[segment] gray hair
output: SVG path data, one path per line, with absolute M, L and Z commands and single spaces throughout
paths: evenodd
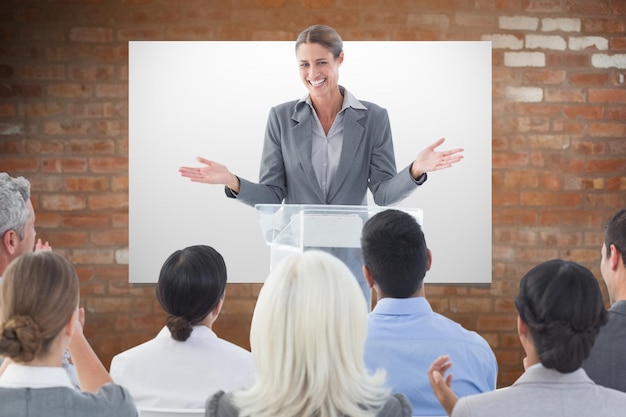
M 8 230 L 14 230 L 22 240 L 24 236 L 24 227 L 30 215 L 27 205 L 30 198 L 30 182 L 23 177 L 13 178 L 4 172 L 0 172 L 0 236 L 4 235 Z

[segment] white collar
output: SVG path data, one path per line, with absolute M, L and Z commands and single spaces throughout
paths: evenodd
M 9 388 L 40 388 L 63 387 L 74 388 L 65 370 L 61 367 L 28 366 L 14 363 L 9 365 L 5 371 L 0 377 L 0 387 Z

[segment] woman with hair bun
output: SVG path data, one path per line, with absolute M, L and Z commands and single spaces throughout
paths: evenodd
M 0 289 L 0 354 L 8 358 L 8 365 L 0 377 L 0 414 L 4 417 L 39 417 L 50 416 L 81 417 L 86 416 L 109 417 L 135 417 L 137 412 L 129 393 L 123 388 L 112 383 L 111 378 L 82 333 L 84 310 L 79 309 L 79 282 L 75 271 L 70 262 L 58 254 L 49 251 L 23 254 L 11 262 L 5 271 Z M 65 350 L 69 349 L 83 392 L 75 390 L 66 371 L 61 367 Z
M 434 392 L 451 417 L 471 416 L 545 417 L 612 417 L 623 414 L 626 409 L 626 393 L 596 385 L 580 366 L 589 355 L 600 328 L 607 323 L 608 319 L 597 280 L 588 268 L 571 261 L 555 259 L 543 263 L 530 270 L 521 280 L 519 294 L 514 303 L 519 314 L 517 324 L 519 338 L 527 356 L 524 360 L 525 373 L 509 388 L 458 399 L 450 388 L 452 374 L 443 379 L 444 373 L 452 367 L 446 356 L 438 358 L 429 368 L 429 377 Z
M 157 300 L 167 314 L 166 325 L 154 339 L 116 355 L 111 362 L 111 375 L 116 382 L 128 388 L 138 407 L 183 408 L 203 408 L 207 398 L 217 391 L 243 388 L 252 381 L 255 371 L 254 363 L 249 351 L 217 337 L 211 329 L 223 306 L 227 277 L 226 265 L 222 256 L 213 247 L 197 244 L 175 252 L 168 257 L 161 269 L 156 289 Z

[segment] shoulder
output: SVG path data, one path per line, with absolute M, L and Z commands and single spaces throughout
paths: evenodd
M 227 394 L 223 391 L 218 391 L 211 397 L 207 400 L 206 407 L 206 417 L 239 417 L 239 411 L 235 406 L 232 401 L 231 395 Z
M 271 108 L 271 112 L 278 114 L 287 114 L 291 115 L 294 111 L 299 101 L 300 100 L 292 100 L 274 106 Z
M 412 408 L 411 404 L 405 395 L 400 393 L 394 393 L 389 399 L 377 415 L 377 417 L 386 417 L 397 416 L 408 417 L 412 416 Z

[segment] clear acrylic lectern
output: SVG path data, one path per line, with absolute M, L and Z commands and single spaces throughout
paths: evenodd
M 309 249 L 320 249 L 334 254 L 344 261 L 355 274 L 361 274 L 362 264 L 360 250 L 360 240 L 362 228 L 365 222 L 375 214 L 392 207 L 368 206 L 324 205 L 257 204 L 255 207 L 259 216 L 260 224 L 264 239 L 270 247 L 270 271 L 282 259 L 290 254 L 303 252 Z M 423 211 L 419 209 L 392 208 L 404 211 L 414 216 L 419 224 L 423 225 Z M 343 259 L 348 254 L 349 258 Z

